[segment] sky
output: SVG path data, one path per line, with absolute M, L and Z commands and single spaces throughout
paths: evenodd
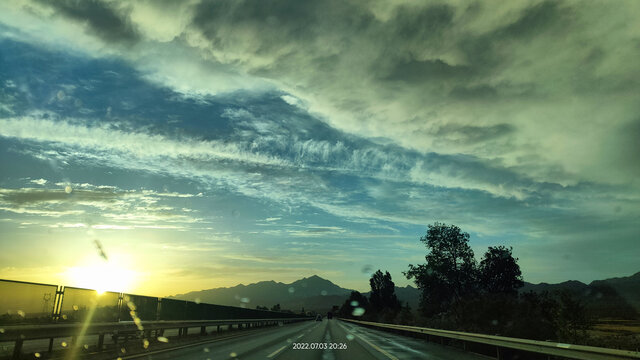
M 423 263 L 427 250 L 419 240 L 433 222 L 455 224 L 471 235 L 470 243 L 479 261 L 488 246 L 511 246 L 527 282 L 590 281 L 640 272 L 640 100 L 640 1 L 573 1 L 489 1 L 213 0 L 191 1 L 27 0 L 0 2 L 0 278 L 114 290 L 160 296 L 265 280 L 289 282 L 316 274 L 344 287 L 366 291 L 372 271 L 389 270 L 397 286 L 411 284 L 402 274 L 410 264 Z

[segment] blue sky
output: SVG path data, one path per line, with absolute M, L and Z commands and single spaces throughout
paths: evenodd
M 519 2 L 509 6 L 390 2 L 374 2 L 209 1 L 173 3 L 98 1 L 6 2 L 0 8 L 0 278 L 92 286 L 91 280 L 77 275 L 109 271 L 129 280 L 101 286 L 159 295 L 266 280 L 291 281 L 316 273 L 345 287 L 366 290 L 371 270 L 389 270 L 398 286 L 409 284 L 402 274 L 409 263 L 423 263 L 426 249 L 417 241 L 431 222 L 454 223 L 471 234 L 471 244 L 478 259 L 489 245 L 512 245 L 527 281 L 591 280 L 637 273 L 640 192 L 638 159 L 640 70 L 636 64 L 638 31 L 629 15 L 638 3 L 624 1 L 618 10 L 600 4 Z M 105 249 L 107 261 L 96 250 L 96 240 Z

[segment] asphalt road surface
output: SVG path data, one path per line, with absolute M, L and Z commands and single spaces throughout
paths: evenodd
M 255 359 L 280 360 L 307 359 L 316 360 L 349 360 L 372 359 L 394 360 L 417 359 L 449 360 L 486 359 L 482 356 L 418 339 L 411 338 L 367 328 L 333 319 L 334 320 L 312 321 L 256 331 L 249 334 L 226 340 L 219 339 L 213 342 L 172 350 L 163 350 L 142 356 L 126 357 L 122 359 L 147 359 L 160 360 L 178 359 L 195 360 L 234 359 L 251 360 Z

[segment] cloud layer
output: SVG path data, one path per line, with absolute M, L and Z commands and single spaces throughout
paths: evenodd
M 359 268 L 376 257 L 370 249 L 388 247 L 387 238 L 405 246 L 392 246 L 390 265 L 398 275 L 417 249 L 405 247 L 422 233 L 424 225 L 437 220 L 457 223 L 476 237 L 478 253 L 488 244 L 513 244 L 527 274 L 540 281 L 561 274 L 599 278 L 593 264 L 617 264 L 607 275 L 622 275 L 637 271 L 632 262 L 640 212 L 639 110 L 640 77 L 637 14 L 640 5 L 634 1 L 584 3 L 575 1 L 470 2 L 241 0 L 163 1 L 9 1 L 0 5 L 0 153 L 0 203 L 6 222 L 69 231 L 75 229 L 121 231 L 185 231 L 189 240 L 177 244 L 160 235 L 164 249 L 193 254 L 210 249 L 229 253 L 217 258 L 226 270 L 232 261 L 261 264 L 280 274 L 301 265 L 279 266 L 276 254 L 293 249 L 308 257 L 313 251 L 337 258 L 332 252 L 308 244 L 319 243 L 335 247 L 346 238 Z M 233 234 L 234 246 L 208 243 L 203 237 L 210 231 Z M 308 268 L 335 271 L 315 257 Z M 210 267 L 182 271 L 206 275 Z M 163 250 L 148 239 L 145 246 Z M 350 267 L 340 268 L 346 280 Z

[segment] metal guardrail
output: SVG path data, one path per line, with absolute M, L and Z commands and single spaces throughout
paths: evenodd
M 94 335 L 99 335 L 98 351 L 101 351 L 105 335 L 116 335 L 143 333 L 148 337 L 153 333 L 157 336 L 167 329 L 180 329 L 180 335 L 187 335 L 187 329 L 199 327 L 202 335 L 206 334 L 206 327 L 213 326 L 223 326 L 231 326 L 236 325 L 240 328 L 244 327 L 248 328 L 261 326 L 312 320 L 312 316 L 302 318 L 282 318 L 248 319 L 204 320 L 158 321 L 122 322 L 100 323 L 71 323 L 36 325 L 17 325 L 3 326 L 0 335 L 0 342 L 15 342 L 13 359 L 20 359 L 22 345 L 25 340 L 50 339 L 49 352 L 54 338 Z
M 604 348 L 542 341 L 488 335 L 419 327 L 389 324 L 347 319 L 339 319 L 345 321 L 362 325 L 384 329 L 389 329 L 435 336 L 445 338 L 496 346 L 497 349 L 496 356 L 499 360 L 501 356 L 500 348 L 505 348 L 534 353 L 573 359 L 602 360 L 625 359 L 640 359 L 640 352 Z

